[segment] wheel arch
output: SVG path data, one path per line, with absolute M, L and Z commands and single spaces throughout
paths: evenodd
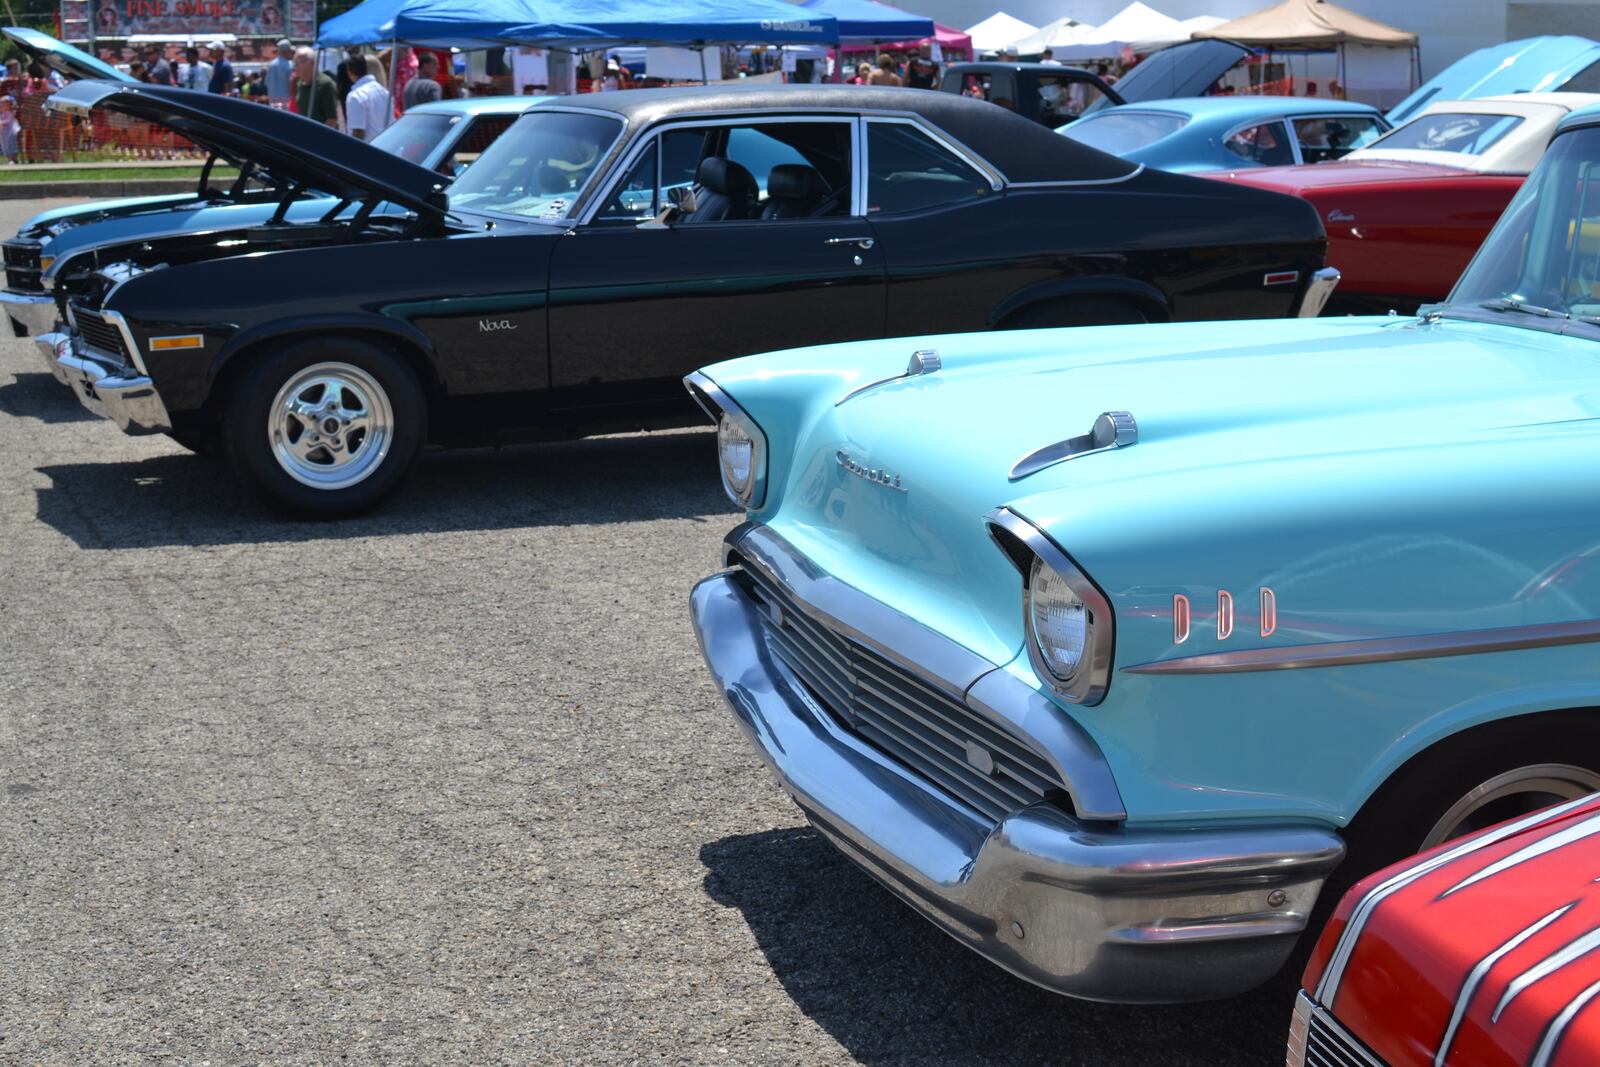
M 1600 722 L 1600 689 L 1590 685 L 1570 685 L 1558 687 L 1544 686 L 1484 696 L 1445 710 L 1396 737 L 1395 741 L 1374 764 L 1370 775 L 1356 789 L 1345 808 L 1352 822 L 1368 811 L 1370 803 L 1389 785 L 1404 780 L 1408 772 L 1459 746 L 1490 745 L 1507 736 L 1535 729 L 1557 729 L 1561 720 L 1592 715 Z
M 206 410 L 213 411 L 225 395 L 230 381 L 247 365 L 250 354 L 270 345 L 289 342 L 305 337 L 347 336 L 378 344 L 406 361 L 416 376 L 431 406 L 446 393 L 445 385 L 439 373 L 436 354 L 427 337 L 408 323 L 376 315 L 350 315 L 346 316 L 324 316 L 311 319 L 279 320 L 248 329 L 230 338 L 213 359 L 209 368 Z
M 1056 300 L 1101 297 L 1114 297 L 1135 301 L 1152 322 L 1168 322 L 1173 318 L 1170 301 L 1161 289 L 1145 281 L 1120 275 L 1107 275 L 1083 278 L 1058 278 L 1035 283 L 1013 293 L 995 306 L 986 319 L 986 327 L 998 328 L 1006 321 L 1028 309 Z

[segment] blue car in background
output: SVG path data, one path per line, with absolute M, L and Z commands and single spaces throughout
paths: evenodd
M 691 612 L 713 679 L 747 738 L 821 834 L 928 919 L 995 963 L 1050 990 L 1103 1000 L 1218 999 L 1268 979 L 1288 957 L 1320 896 L 1420 850 L 1600 787 L 1600 496 L 1593 491 L 1600 462 L 1600 105 L 1571 113 L 1447 300 L 1416 315 L 1115 326 L 877 340 L 746 357 L 708 366 L 686 382 L 716 423 L 722 481 L 747 519 L 724 542 L 724 569 L 695 588 Z
M 1321 162 L 1336 159 L 1378 138 L 1392 127 L 1382 113 L 1370 105 L 1330 99 L 1254 96 L 1218 96 L 1154 101 L 1102 109 L 1059 129 L 1057 133 L 1111 154 L 1167 171 L 1188 172 Z

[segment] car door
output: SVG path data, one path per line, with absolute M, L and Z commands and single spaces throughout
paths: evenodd
M 713 361 L 773 349 L 881 337 L 884 329 L 885 275 L 881 249 L 859 203 L 855 167 L 857 122 L 852 116 L 770 116 L 678 123 L 658 128 L 631 149 L 588 217 L 556 246 L 552 264 L 549 315 L 553 401 L 578 406 L 681 398 L 680 377 Z M 680 190 L 696 185 L 696 210 L 664 225 L 654 222 Z M 723 186 L 742 173 L 740 189 L 699 187 L 699 179 L 718 176 Z M 810 191 L 810 200 L 794 195 L 801 185 Z
M 1042 267 L 1015 252 L 1041 243 L 1040 218 L 1005 201 L 998 179 L 976 160 L 921 123 L 901 118 L 872 118 L 865 121 L 866 169 L 866 212 L 885 256 L 888 275 L 887 334 L 893 336 L 986 328 L 988 315 L 1009 293 L 1045 275 Z

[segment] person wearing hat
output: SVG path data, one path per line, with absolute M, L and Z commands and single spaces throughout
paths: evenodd
M 275 101 L 287 100 L 291 95 L 291 79 L 293 75 L 293 65 L 294 46 L 288 38 L 277 40 L 276 47 L 276 58 L 264 66 L 264 77 L 267 99 Z
M 233 73 L 224 44 L 218 39 L 208 43 L 212 65 L 212 72 L 208 87 L 210 93 L 222 95 L 232 95 L 234 86 Z

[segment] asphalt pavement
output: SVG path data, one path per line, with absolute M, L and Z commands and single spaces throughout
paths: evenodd
M 159 437 L 131 438 L 85 412 L 40 366 L 30 343 L 0 340 L 0 1063 L 564 1064 L 1280 1064 L 1289 1007 L 1282 990 L 1190 1008 L 1105 1006 L 1060 999 L 996 970 L 916 916 L 812 833 L 742 739 L 705 675 L 686 613 L 690 585 L 716 567 L 718 541 L 739 519 L 717 483 L 712 433 L 697 431 L 426 455 L 408 486 L 378 515 L 333 525 L 285 521 L 247 501 L 226 469 Z M 46 203 L 0 202 L 0 235 Z

